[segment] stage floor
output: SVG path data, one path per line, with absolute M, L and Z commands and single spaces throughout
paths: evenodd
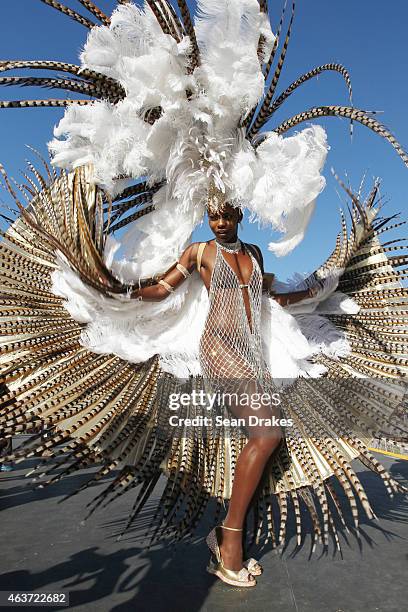
M 355 461 L 354 466 L 365 487 L 378 520 L 369 522 L 361 515 L 362 534 L 360 542 L 353 533 L 340 532 L 342 555 L 336 551 L 332 540 L 327 553 L 323 554 L 321 545 L 317 545 L 316 552 L 310 557 L 311 537 L 307 535 L 300 550 L 296 550 L 293 529 L 289 533 L 289 543 L 282 556 L 275 550 L 250 550 L 251 556 L 260 556 L 265 569 L 255 589 L 237 589 L 228 587 L 205 572 L 209 553 L 201 537 L 206 535 L 209 527 L 204 522 L 192 542 L 172 548 L 159 545 L 147 551 L 140 539 L 147 524 L 152 507 L 146 509 L 133 528 L 120 542 L 115 538 L 134 501 L 134 494 L 121 497 L 102 512 L 98 510 L 84 526 L 81 521 L 86 511 L 85 506 L 105 485 L 101 485 L 71 498 L 61 504 L 57 503 L 79 483 L 87 479 L 87 473 L 70 477 L 46 489 L 30 490 L 30 480 L 23 475 L 34 462 L 28 461 L 8 473 L 0 473 L 1 541 L 0 590 L 27 591 L 62 591 L 70 594 L 70 610 L 96 612 L 135 612 L 254 611 L 345 612 L 401 612 L 407 604 L 408 534 L 408 497 L 401 494 L 390 500 L 380 479 Z M 408 461 L 377 454 L 378 458 L 397 480 L 408 483 Z

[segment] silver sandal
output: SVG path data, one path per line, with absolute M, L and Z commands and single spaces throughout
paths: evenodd
M 213 529 L 206 538 L 206 542 L 212 554 L 212 557 L 207 567 L 208 572 L 220 578 L 223 582 L 232 586 L 243 587 L 253 587 L 257 584 L 256 580 L 246 567 L 243 567 L 237 571 L 226 569 L 223 563 L 219 546 L 219 543 L 217 531 L 222 526 L 218 526 Z M 237 531 L 242 531 L 242 529 L 225 528 Z

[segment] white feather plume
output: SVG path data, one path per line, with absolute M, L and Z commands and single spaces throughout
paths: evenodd
M 305 129 L 295 135 L 285 138 L 271 131 L 253 156 L 247 150 L 248 164 L 241 175 L 240 165 L 236 165 L 232 178 L 233 182 L 239 182 L 243 197 L 248 203 L 248 207 L 252 214 L 251 220 L 256 219 L 264 225 L 269 224 L 276 230 L 284 233 L 285 237 L 279 242 L 270 242 L 267 248 L 279 256 L 285 255 L 301 241 L 314 210 L 316 198 L 325 186 L 325 179 L 320 173 L 326 158 L 328 149 L 325 130 L 319 124 Z M 246 175 L 247 184 L 243 182 Z
M 259 101 L 264 89 L 264 78 L 258 56 L 260 34 L 262 42 L 262 60 L 268 58 L 275 40 L 266 15 L 261 12 L 258 0 L 199 0 L 195 28 L 200 49 L 200 64 L 191 74 L 188 70 L 191 41 L 186 36 L 179 42 L 163 32 L 149 6 L 139 8 L 131 3 L 118 6 L 112 16 L 110 25 L 92 28 L 81 56 L 81 66 L 101 73 L 117 80 L 125 89 L 126 97 L 116 104 L 99 100 L 88 106 L 70 105 L 54 132 L 55 139 L 49 144 L 54 164 L 69 170 L 86 163 L 93 163 L 95 181 L 114 195 L 119 189 L 118 176 L 127 175 L 133 179 L 147 178 L 149 185 L 166 179 L 166 188 L 155 195 L 155 211 L 133 223 L 122 245 L 125 259 L 117 261 L 113 255 L 120 247 L 110 249 L 111 266 L 114 271 L 130 281 L 135 274 L 161 271 L 169 258 L 178 257 L 197 224 L 201 222 L 208 197 L 208 186 L 212 180 L 232 204 L 249 208 L 252 218 L 285 234 L 280 242 L 270 243 L 269 248 L 278 255 L 286 254 L 300 242 L 313 212 L 316 198 L 325 185 L 320 172 L 328 150 L 324 129 L 316 125 L 287 138 L 271 132 L 256 150 L 245 136 L 245 130 L 238 127 L 241 117 Z M 152 126 L 144 120 L 146 111 L 157 106 L 161 108 L 161 116 Z M 150 264 L 140 264 L 140 254 L 150 253 Z
M 217 117 L 230 124 L 236 124 L 240 117 L 256 105 L 263 93 L 265 83 L 257 53 L 261 29 L 270 44 L 275 39 L 260 9 L 258 0 L 227 0 L 223 2 L 216 0 L 199 0 L 197 4 L 198 16 L 195 21 L 195 29 L 202 59 L 202 66 L 197 72 L 197 77 L 211 93 L 212 100 L 220 102 L 217 107 Z

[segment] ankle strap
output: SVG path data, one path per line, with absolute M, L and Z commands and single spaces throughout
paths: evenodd
M 223 525 L 221 525 L 222 528 L 227 530 L 239 532 L 241 532 L 244 530 L 241 528 L 233 528 L 227 527 Z

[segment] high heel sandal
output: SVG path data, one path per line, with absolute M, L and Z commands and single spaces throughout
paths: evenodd
M 263 566 L 257 560 L 253 558 L 250 558 L 245 561 L 244 562 L 243 564 L 253 576 L 258 576 L 262 574 L 263 572 Z
M 253 558 L 249 558 L 243 562 L 243 566 L 247 568 L 250 573 L 254 576 L 258 576 L 262 574 L 263 572 L 263 568 L 261 564 L 255 559 Z M 239 529 L 227 527 L 222 524 L 221 528 L 232 531 L 242 531 L 242 529 Z
M 252 587 L 256 586 L 256 581 L 252 574 L 251 574 L 246 566 L 237 571 L 225 568 L 223 563 L 219 546 L 217 531 L 221 526 L 214 528 L 209 534 L 206 539 L 206 542 L 212 554 L 207 569 L 208 572 L 215 575 L 224 582 L 230 585 L 240 587 Z M 242 529 L 227 528 L 223 526 L 223 528 L 235 531 L 242 531 Z

